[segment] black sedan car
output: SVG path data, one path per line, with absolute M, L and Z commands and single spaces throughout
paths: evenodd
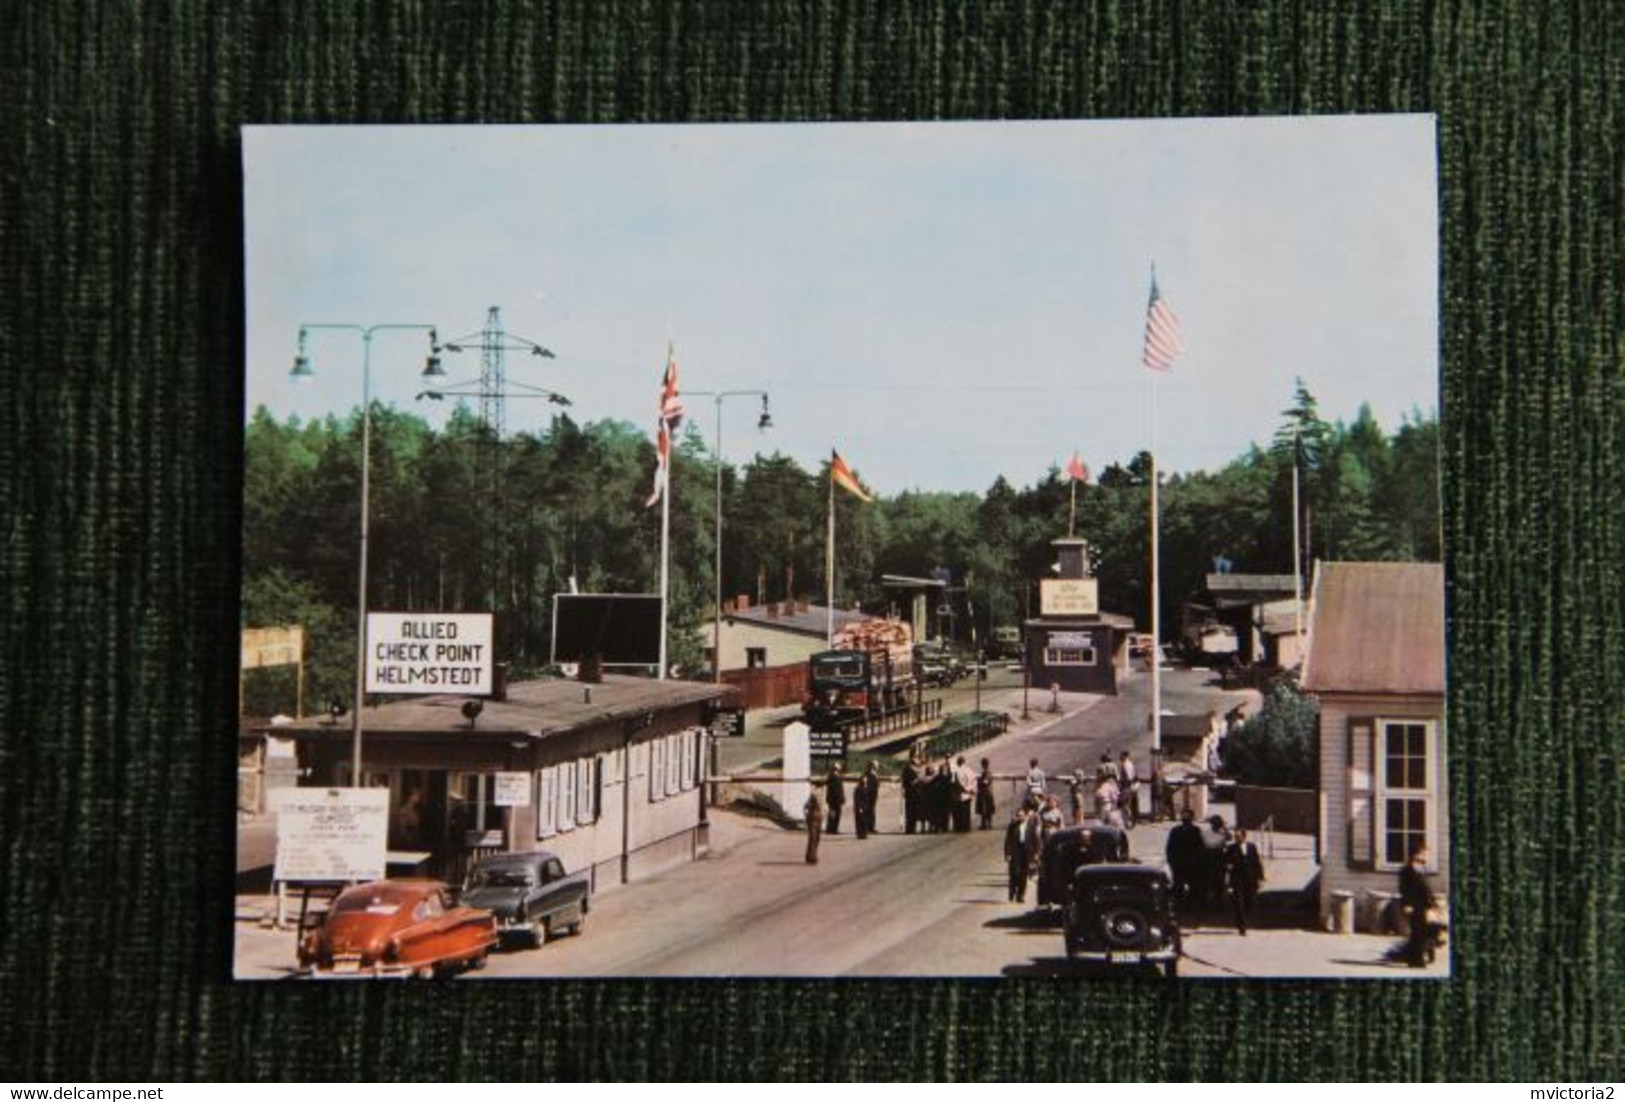
M 460 903 L 493 912 L 500 935 L 523 934 L 533 939 L 536 945 L 563 932 L 579 933 L 585 924 L 589 903 L 589 886 L 584 873 L 567 874 L 559 858 L 548 851 L 494 855 L 471 868 L 465 881 Z
M 1128 836 L 1125 831 L 1110 825 L 1096 824 L 1086 826 L 1064 828 L 1054 831 L 1045 839 L 1038 866 L 1038 902 L 1040 906 L 1064 907 L 1070 901 L 1075 872 L 1081 867 L 1112 862 L 1127 862 L 1130 857 Z
M 1107 864 L 1080 867 L 1074 875 L 1072 897 L 1063 911 L 1063 929 L 1067 954 L 1070 958 L 1113 966 L 1159 966 L 1169 978 L 1176 975 L 1182 950 L 1181 937 L 1173 907 L 1171 880 L 1163 870 L 1136 864 Z

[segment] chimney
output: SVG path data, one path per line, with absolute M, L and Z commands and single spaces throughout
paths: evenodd
M 771 602 L 766 607 L 766 614 L 769 619 L 776 619 L 779 615 L 780 605 L 776 602 Z
M 584 655 L 578 665 L 578 681 L 588 684 L 602 682 L 602 657 L 595 653 Z
M 721 610 L 724 615 L 733 615 L 736 609 L 736 601 L 732 598 L 728 598 L 723 601 Z
M 740 594 L 735 600 L 736 608 L 740 611 L 745 611 L 751 609 L 751 597 L 747 594 Z

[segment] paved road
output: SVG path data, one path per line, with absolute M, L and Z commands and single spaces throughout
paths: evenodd
M 483 975 L 992 975 L 1065 969 L 1058 931 L 1005 900 L 1001 829 L 958 835 L 909 836 L 898 833 L 902 804 L 896 788 L 887 786 L 878 817 L 884 833 L 861 842 L 848 833 L 825 838 L 818 866 L 804 864 L 804 836 L 759 820 L 716 812 L 711 857 L 596 898 L 586 934 L 544 947 L 494 956 Z M 1023 773 L 1034 756 L 1052 777 L 1126 748 L 1146 767 L 1149 678 L 1128 679 L 1119 697 L 1066 697 L 1060 719 L 1035 710 L 1031 721 L 967 757 L 990 759 L 995 772 Z M 1204 674 L 1180 671 L 1164 677 L 1165 704 L 1178 710 L 1213 707 Z M 1012 781 L 999 791 L 1002 824 L 1016 784 Z M 990 705 L 1013 690 L 983 688 Z M 1160 853 L 1160 837 L 1147 837 L 1146 856 Z

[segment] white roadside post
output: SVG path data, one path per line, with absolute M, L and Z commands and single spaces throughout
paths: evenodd
M 783 729 L 781 804 L 787 813 L 798 818 L 802 816 L 802 809 L 810 794 L 811 755 L 810 750 L 810 727 L 803 722 L 797 721 L 786 725 Z

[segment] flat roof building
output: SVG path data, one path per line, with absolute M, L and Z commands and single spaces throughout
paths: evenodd
M 586 870 L 597 888 L 694 858 L 707 844 L 701 796 L 708 727 L 714 709 L 732 697 L 728 686 L 608 675 L 596 684 L 555 678 L 511 683 L 500 699 L 445 695 L 414 697 L 365 709 L 362 748 L 364 786 L 389 788 L 390 850 L 425 853 L 428 872 L 457 879 L 471 859 L 491 853 L 549 849 L 572 871 Z M 347 717 L 337 720 L 307 719 L 275 728 L 277 736 L 294 739 L 305 785 L 349 786 L 352 731 Z

